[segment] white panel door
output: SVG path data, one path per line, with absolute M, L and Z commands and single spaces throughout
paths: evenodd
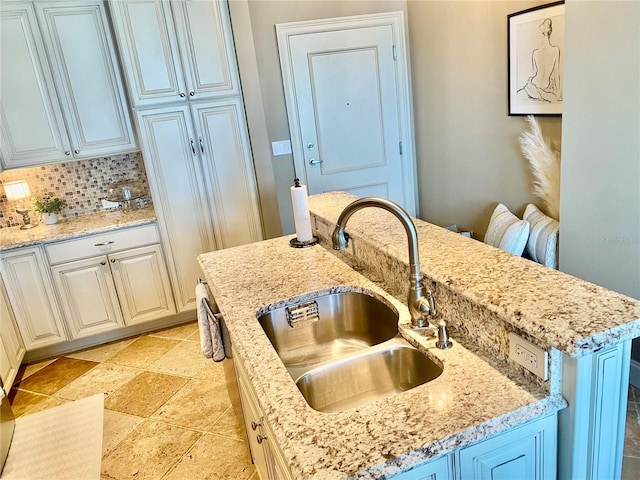
M 37 13 L 53 65 L 54 80 L 61 96 L 61 103 L 66 119 L 69 123 L 69 133 L 75 157 L 91 157 L 135 150 L 137 146 L 128 111 L 118 64 L 103 2 L 99 1 L 36 3 Z
M 172 315 L 176 312 L 166 267 L 159 244 L 130 250 L 109 255 L 109 261 L 126 325 L 132 325 Z
M 262 236 L 255 175 L 242 104 L 238 98 L 225 101 L 204 103 L 192 107 L 198 131 L 199 146 L 207 179 L 209 204 L 216 221 L 216 237 L 220 248 L 226 248 L 262 240 Z
M 399 24 L 374 18 L 364 27 L 359 19 L 352 22 L 336 19 L 320 21 L 320 26 L 313 22 L 278 25 L 280 53 L 287 94 L 287 106 L 298 175 L 305 177 L 311 194 L 343 189 L 359 196 L 378 196 L 388 198 L 405 207 L 409 213 L 416 214 L 414 163 L 412 155 L 405 158 L 405 150 L 412 152 L 411 131 L 407 117 L 410 106 L 402 92 L 408 90 L 407 69 L 398 63 L 398 52 L 404 50 Z
M 19 167 L 41 163 L 50 163 L 71 155 L 70 147 L 60 107 L 57 99 L 32 3 L 10 3 L 4 2 L 1 9 L 0 40 L 0 81 L 2 96 L 0 107 L 1 115 L 3 164 L 5 168 Z
M 190 98 L 197 99 L 213 95 L 239 95 L 239 90 L 235 53 L 231 31 L 228 9 L 225 1 L 219 0 L 182 0 L 172 2 L 178 41 L 180 46 Z
M 138 122 L 144 157 L 155 207 L 158 212 L 159 224 L 164 245 L 170 253 L 168 257 L 169 269 L 173 284 L 179 311 L 192 310 L 195 306 L 195 285 L 202 274 L 197 261 L 197 255 L 216 249 L 211 215 L 208 209 L 198 142 L 191 120 L 188 105 L 137 111 Z
M 106 256 L 102 256 L 63 264 L 51 268 L 56 286 L 61 299 L 63 310 L 73 338 L 75 339 L 119 328 L 124 326 L 115 289 Z

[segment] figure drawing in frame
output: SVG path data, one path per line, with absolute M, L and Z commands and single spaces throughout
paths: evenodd
M 509 16 L 509 114 L 547 114 L 554 115 L 561 114 L 562 100 L 562 74 L 564 34 L 564 5 L 553 4 L 553 8 L 544 6 Z

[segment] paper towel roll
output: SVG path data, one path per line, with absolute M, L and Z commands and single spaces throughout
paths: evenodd
M 305 185 L 301 185 L 296 182 L 296 185 L 290 187 L 293 209 L 296 234 L 297 240 L 300 242 L 310 242 L 313 238 L 311 228 L 310 215 L 309 211 L 307 189 Z

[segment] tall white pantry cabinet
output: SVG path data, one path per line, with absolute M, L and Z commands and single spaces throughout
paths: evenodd
M 131 101 L 134 107 L 139 136 L 164 246 L 170 253 L 168 263 L 178 309 L 181 313 L 195 308 L 195 284 L 201 275 L 197 260 L 199 253 L 261 240 L 263 235 L 253 163 L 239 81 L 227 2 L 218 0 L 120 0 L 109 3 L 112 18 Z

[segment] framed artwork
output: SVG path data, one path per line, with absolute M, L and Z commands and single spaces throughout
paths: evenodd
M 564 21 L 565 9 L 564 0 L 514 13 L 508 15 L 508 115 L 562 115 L 564 42 Z

